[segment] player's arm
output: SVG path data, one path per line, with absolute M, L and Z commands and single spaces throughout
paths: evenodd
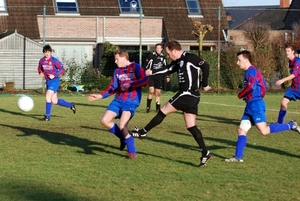
M 45 78 L 45 77 L 42 66 L 41 61 L 40 59 L 37 70 L 39 75 L 43 78 Z
M 56 59 L 55 66 L 55 72 L 54 76 L 56 77 L 60 77 L 65 71 L 65 69 L 63 65 L 60 61 Z
M 139 65 L 135 63 L 131 65 L 135 65 L 135 73 L 137 78 L 138 79 L 134 81 L 129 84 L 130 85 L 125 87 L 127 88 L 131 87 L 136 88 L 146 86 L 148 83 L 148 78 L 145 73 L 145 70 Z
M 250 75 L 249 74 L 246 78 L 246 80 L 244 82 L 244 89 L 238 94 L 238 98 L 240 99 L 244 99 L 245 98 L 254 91 L 254 86 L 255 80 L 254 76 Z
M 110 83 L 106 89 L 102 92 L 99 94 L 103 97 L 100 97 L 103 99 L 108 97 L 116 93 L 118 89 L 119 86 L 117 77 L 116 76 L 116 69 L 115 71 L 111 81 L 110 82 Z

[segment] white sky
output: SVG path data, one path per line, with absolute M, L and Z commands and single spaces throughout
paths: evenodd
M 280 5 L 280 0 L 221 0 L 223 1 L 223 5 L 226 6 L 255 6 L 272 5 Z

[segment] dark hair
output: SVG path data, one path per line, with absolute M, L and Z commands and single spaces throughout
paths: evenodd
M 155 45 L 155 49 L 157 46 L 161 46 L 163 48 L 164 47 L 162 43 L 158 43 Z
M 122 49 L 119 49 L 115 51 L 114 54 L 114 55 L 118 55 L 117 54 L 121 57 L 127 57 L 125 58 L 129 60 L 129 55 L 127 51 Z
M 285 49 L 290 48 L 293 52 L 295 49 L 295 47 L 291 44 L 286 44 L 285 47 Z
M 250 52 L 246 50 L 244 50 L 239 52 L 238 51 L 237 56 L 242 55 L 243 55 L 244 58 L 248 59 L 251 64 L 252 62 L 252 57 Z
M 169 41 L 165 44 L 165 48 L 167 48 L 172 51 L 172 50 L 176 49 L 174 50 L 182 50 L 181 46 L 179 42 L 175 40 L 171 40 Z
M 47 46 L 46 44 L 43 48 L 43 53 L 47 52 L 48 51 L 52 52 L 52 50 L 51 46 L 47 44 Z

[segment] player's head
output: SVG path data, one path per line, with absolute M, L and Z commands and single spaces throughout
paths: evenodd
M 51 46 L 47 44 L 47 46 L 46 44 L 43 48 L 43 53 L 48 52 L 46 51 L 52 52 L 52 50 Z
M 155 46 L 155 50 L 157 54 L 161 54 L 163 50 L 163 45 L 161 43 L 157 43 Z
M 295 49 L 293 45 L 289 44 L 285 45 L 285 53 L 287 58 L 291 60 L 294 58 L 295 54 Z
M 251 57 L 251 53 L 249 51 L 245 50 L 238 52 L 237 55 L 237 64 L 241 69 L 246 70 L 251 66 L 252 59 Z
M 127 51 L 126 50 L 118 49 L 118 50 L 114 52 L 115 62 L 116 63 L 118 67 L 126 67 L 124 66 L 128 65 L 129 59 L 129 55 Z
M 168 41 L 165 45 L 165 48 L 166 52 L 170 59 L 174 60 L 173 61 L 178 59 L 180 58 L 182 53 L 182 49 L 180 43 L 178 41 L 174 40 L 172 40 Z

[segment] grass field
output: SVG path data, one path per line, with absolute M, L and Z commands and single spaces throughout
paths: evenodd
M 166 200 L 191 201 L 235 201 L 240 200 L 267 201 L 300 200 L 300 135 L 292 131 L 262 137 L 254 126 L 249 133 L 247 147 L 245 151 L 244 163 L 225 163 L 224 159 L 234 154 L 237 129 L 245 104 L 234 95 L 226 94 L 202 94 L 197 124 L 202 131 L 209 149 L 215 155 L 205 167 L 198 168 L 200 152 L 191 134 L 186 130 L 181 112 L 167 116 L 164 122 L 149 132 L 147 138 L 142 140 L 136 138 L 136 146 L 139 156 L 133 160 L 125 159 L 126 151 L 119 151 L 119 140 L 100 125 L 99 120 L 112 98 L 91 102 L 87 102 L 87 95 L 75 94 L 59 96 L 70 101 L 77 102 L 77 112 L 74 116 L 71 110 L 57 106 L 52 107 L 52 121 L 46 122 L 39 121 L 44 112 L 44 95 L 31 96 L 35 102 L 35 107 L 31 112 L 25 113 L 20 111 L 16 104 L 19 96 L 15 95 L 0 96 L 0 127 L 1 137 L 0 168 L 0 200 L 7 201 L 134 201 L 162 201 Z M 280 101 L 283 94 L 268 94 L 265 99 L 267 104 L 267 116 L 269 122 L 276 122 Z M 154 111 L 145 113 L 146 93 L 141 104 L 130 124 L 132 128 L 136 125 L 142 127 L 155 115 Z M 293 119 L 300 121 L 300 102 L 292 102 L 289 106 L 289 111 L 285 121 Z M 162 98 L 162 102 L 166 102 L 173 94 L 165 93 Z

